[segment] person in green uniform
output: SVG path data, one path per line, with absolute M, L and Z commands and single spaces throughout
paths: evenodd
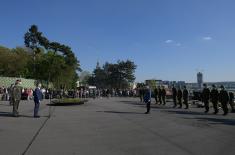
M 212 89 L 210 93 L 210 99 L 213 105 L 214 110 L 214 114 L 217 114 L 219 111 L 218 107 L 219 93 L 215 85 L 213 83 L 212 88 Z
M 154 96 L 156 104 L 158 104 L 158 89 L 156 87 L 154 90 Z
M 179 107 L 177 108 L 182 108 L 182 98 L 183 94 L 181 88 L 182 87 L 179 87 L 177 92 L 177 96 Z
M 184 86 L 183 93 L 183 102 L 185 105 L 186 106 L 185 109 L 189 109 L 188 99 L 189 97 L 189 93 L 186 87 L 187 86 Z
M 228 113 L 228 108 L 227 104 L 229 103 L 229 95 L 227 91 L 226 91 L 224 86 L 222 84 L 220 88 L 221 88 L 219 95 L 219 100 L 222 106 L 222 108 L 224 112 L 223 116 L 224 115 L 227 115 Z
M 19 115 L 18 109 L 21 98 L 22 91 L 22 87 L 20 85 L 21 80 L 20 82 L 20 80 L 16 80 L 15 85 L 12 90 L 12 94 L 13 110 L 13 115 L 14 117 L 18 117 Z
M 163 104 L 164 106 L 166 103 L 166 91 L 164 86 L 162 86 L 161 89 L 161 96 Z

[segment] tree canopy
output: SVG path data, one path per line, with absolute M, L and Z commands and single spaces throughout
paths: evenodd
M 89 80 L 88 80 L 90 85 L 95 85 L 99 88 L 108 88 L 123 89 L 128 88 L 130 83 L 134 82 L 135 78 L 134 71 L 135 73 L 136 66 L 133 61 L 128 60 L 126 61 L 119 61 L 116 63 L 110 63 L 106 62 L 101 69 L 101 67 L 96 67 L 98 68 L 94 69 L 93 73 Z
M 43 34 L 42 32 L 38 31 L 38 27 L 36 25 L 32 25 L 29 29 L 24 36 L 24 41 L 26 48 L 21 48 L 9 49 L 5 47 L 0 47 L 0 75 L 4 76 L 15 77 L 19 77 L 32 78 L 38 80 L 47 81 L 52 82 L 55 87 L 58 88 L 65 87 L 69 88 L 74 87 L 78 78 L 77 72 L 81 70 L 80 67 L 79 61 L 78 61 L 70 47 L 53 41 L 53 42 L 49 41 Z

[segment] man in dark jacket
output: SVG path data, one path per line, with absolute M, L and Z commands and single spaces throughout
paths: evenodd
M 218 109 L 218 104 L 219 94 L 217 89 L 215 85 L 212 85 L 212 89 L 210 93 L 210 99 L 213 105 L 214 110 L 214 114 L 217 114 L 219 110 Z
M 234 93 L 233 92 L 229 92 L 229 103 L 231 108 L 231 112 L 235 113 L 233 112 L 235 112 L 234 105 Z
M 189 108 L 188 101 L 189 94 L 187 89 L 185 85 L 184 87 L 183 94 L 183 98 L 185 106 L 186 106 L 185 109 L 188 109 Z
M 166 103 L 166 91 L 164 86 L 162 86 L 161 89 L 161 96 L 163 104 L 164 106 Z
M 172 90 L 172 94 L 174 106 L 173 105 L 174 109 L 177 105 L 177 91 L 175 87 L 174 86 L 173 84 Z
M 162 92 L 160 86 L 158 86 L 158 98 L 159 104 L 162 104 L 162 98 L 161 95 L 162 97 Z
M 151 96 L 151 90 L 149 86 L 146 86 L 146 92 L 144 96 L 144 101 L 146 104 L 147 111 L 144 113 L 147 114 L 150 112 Z
M 154 90 L 154 95 L 156 103 L 157 105 L 158 103 L 158 89 L 156 87 Z
M 177 92 L 177 96 L 179 107 L 180 108 L 182 108 L 182 94 L 183 96 L 181 88 L 179 87 Z
M 228 109 L 227 105 L 229 101 L 229 97 L 228 93 L 225 89 L 223 85 L 221 85 L 221 90 L 219 96 L 219 100 L 221 104 L 222 108 L 224 112 L 223 116 L 224 115 L 227 115 L 228 113 Z
M 203 84 L 204 88 L 202 92 L 202 100 L 204 104 L 205 108 L 205 113 L 208 113 L 209 109 L 209 102 L 210 96 L 210 92 L 209 87 L 208 89 L 206 84 Z
M 139 91 L 140 102 L 143 102 L 143 94 L 144 96 L 143 92 L 143 88 L 141 87 L 140 86 Z
M 37 84 L 37 86 L 33 94 L 34 98 L 35 105 L 34 110 L 34 116 L 35 118 L 39 118 L 40 116 L 38 114 L 40 103 L 40 102 L 42 99 L 42 93 L 40 89 L 41 88 L 41 84 L 39 84 L 41 83 Z

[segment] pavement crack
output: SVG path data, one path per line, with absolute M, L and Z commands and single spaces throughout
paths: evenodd
M 44 127 L 48 121 L 51 117 L 51 114 L 54 112 L 55 108 L 51 111 L 50 106 L 49 109 L 49 115 L 48 116 L 37 131 L 34 135 L 33 137 L 23 152 L 22 154 L 21 152 L 21 155 L 25 155 L 28 151 L 32 145 L 34 141 L 35 141 L 38 136 L 40 132 Z

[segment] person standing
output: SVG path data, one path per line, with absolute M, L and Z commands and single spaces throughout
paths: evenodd
M 214 114 L 217 114 L 219 112 L 218 105 L 219 93 L 215 85 L 213 83 L 212 88 L 212 89 L 210 93 L 210 101 L 212 102 L 214 110 Z
M 234 105 L 234 93 L 233 92 L 229 92 L 229 103 L 231 108 L 231 112 L 234 113 L 235 112 Z
M 12 90 L 12 94 L 13 110 L 13 116 L 15 117 L 19 117 L 19 111 L 18 113 L 19 104 L 21 99 L 22 91 L 22 87 L 20 85 L 21 81 L 20 80 L 16 80 L 15 84 Z
M 182 94 L 183 96 L 181 88 L 179 87 L 177 92 L 177 96 L 179 107 L 180 108 L 182 108 Z
M 158 103 L 158 89 L 156 87 L 154 90 L 154 95 L 156 103 L 157 105 Z
M 224 115 L 227 115 L 228 113 L 228 109 L 227 105 L 229 101 L 229 97 L 228 93 L 225 89 L 223 85 L 221 85 L 221 89 L 219 95 L 219 100 L 221 104 L 222 108 L 224 112 L 223 116 Z
M 164 86 L 162 86 L 161 89 L 161 96 L 163 104 L 164 106 L 166 103 L 166 91 Z
M 43 98 L 41 90 L 41 84 L 39 83 L 35 89 L 34 94 L 33 92 L 35 106 L 34 107 L 34 116 L 35 118 L 39 118 L 40 116 L 38 114 L 40 103 L 40 102 L 42 99 Z
M 203 84 L 204 87 L 202 93 L 202 98 L 205 108 L 205 113 L 208 113 L 209 109 L 209 102 L 210 96 L 210 92 L 209 87 L 208 89 L 206 84 Z
M 174 85 L 173 84 L 172 90 L 172 94 L 174 106 L 173 107 L 174 109 L 177 105 L 177 91 Z
M 144 97 L 144 101 L 146 104 L 147 111 L 144 113 L 147 114 L 150 112 L 151 98 L 151 90 L 149 86 L 146 86 L 146 91 Z
M 162 97 L 162 92 L 160 86 L 158 86 L 158 98 L 159 104 L 162 104 L 162 98 L 161 95 Z
M 144 92 L 143 88 L 141 87 L 140 86 L 139 91 L 140 102 L 143 102 Z
M 13 97 L 13 92 L 14 84 L 11 84 L 10 88 L 9 89 L 9 105 L 13 105 L 13 98 L 12 95 Z
M 183 93 L 183 100 L 186 107 L 184 108 L 187 109 L 189 108 L 188 101 L 189 93 L 186 87 L 187 86 L 184 86 Z

